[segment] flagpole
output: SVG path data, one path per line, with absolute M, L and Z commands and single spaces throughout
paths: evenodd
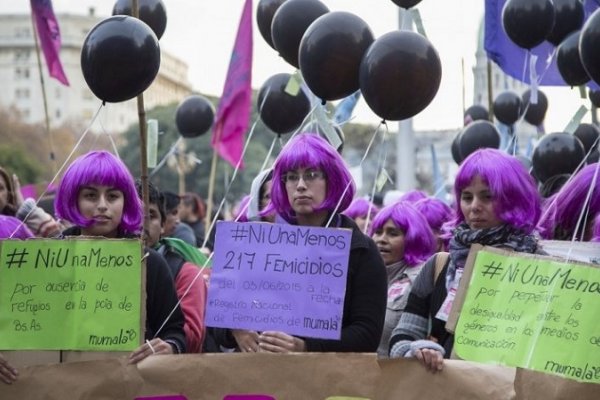
M 147 127 L 143 93 L 140 93 L 137 97 L 137 103 L 140 137 L 140 157 L 141 173 L 140 175 L 142 191 L 143 213 L 143 233 L 142 238 L 145 245 L 147 240 L 147 234 L 149 227 L 149 197 L 148 174 L 147 151 Z M 132 0 L 132 16 L 139 19 L 139 4 L 138 0 Z
M 39 42 L 38 43 L 37 31 L 33 12 L 31 12 L 32 28 L 37 60 L 40 79 L 42 95 L 44 110 L 45 120 L 45 124 L 46 132 L 48 137 L 50 149 L 50 160 L 51 160 L 54 172 L 55 174 L 57 171 L 57 167 L 55 157 L 54 146 L 50 129 L 50 124 L 47 100 L 47 96 L 45 86 L 45 82 L 43 74 L 43 70 L 41 62 Z
M 493 122 L 494 120 L 493 103 L 493 85 L 492 81 L 493 77 L 492 72 L 492 64 L 490 60 L 488 58 L 487 65 L 487 77 L 488 99 L 488 109 L 489 121 Z
M 207 203 L 207 209 L 205 221 L 205 231 L 207 238 L 210 233 L 209 231 L 211 224 L 212 219 L 213 200 L 214 188 L 216 176 L 216 170 L 218 158 L 218 152 L 214 150 L 211 165 L 211 170 L 209 178 L 209 183 Z M 220 137 L 221 131 L 221 126 L 216 126 L 216 142 L 218 143 Z

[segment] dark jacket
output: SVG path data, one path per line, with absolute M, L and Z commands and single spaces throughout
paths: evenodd
M 179 306 L 175 307 L 178 301 L 172 276 L 166 261 L 154 250 L 147 248 L 145 250 L 148 254 L 146 261 L 146 309 L 145 340 L 151 340 L 174 308 L 175 310 L 157 336 L 172 345 L 175 353 L 184 353 L 186 350 L 184 329 L 184 318 L 181 310 Z M 71 227 L 62 232 L 61 239 L 70 236 L 81 236 L 81 231 L 79 227 Z M 124 234 L 122 238 L 133 238 L 133 236 L 126 237 Z
M 307 352 L 375 352 L 379 344 L 383 329 L 386 311 L 387 291 L 387 276 L 385 267 L 375 243 L 367 236 L 362 233 L 353 220 L 346 216 L 339 214 L 336 226 L 342 228 L 351 228 L 352 232 L 348 271 L 340 340 L 304 338 Z M 228 329 L 217 329 L 217 342 L 222 346 L 231 348 L 236 347 L 236 343 Z

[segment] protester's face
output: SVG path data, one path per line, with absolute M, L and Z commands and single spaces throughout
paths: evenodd
M 182 221 L 188 221 L 192 214 L 193 214 L 191 206 L 187 206 L 182 200 L 179 205 L 179 219 Z
M 149 219 L 147 235 L 148 245 L 151 247 L 155 245 L 159 241 L 162 231 L 162 221 L 158 205 L 154 204 L 149 204 Z
M 174 233 L 176 225 L 180 222 L 178 207 L 176 207 L 172 210 L 166 213 L 166 217 L 163 229 L 163 232 L 164 236 L 170 236 Z
M 326 196 L 327 184 L 324 172 L 318 169 L 310 168 L 302 168 L 294 170 L 288 171 L 283 175 L 289 202 L 297 217 L 301 218 L 314 214 L 314 210 L 320 206 L 324 201 Z
M 263 184 L 262 191 L 262 196 L 260 200 L 260 211 L 266 208 L 270 201 L 271 197 L 272 180 L 268 180 Z M 275 214 L 272 214 L 261 217 L 262 220 L 268 222 L 275 222 Z
M 0 210 L 1 212 L 8 203 L 8 187 L 7 183 L 2 175 L 0 175 Z
M 90 236 L 101 236 L 111 238 L 117 237 L 118 231 L 118 227 L 121 222 L 124 204 L 124 196 L 121 191 L 113 187 L 93 184 L 85 186 L 79 190 L 78 199 L 78 208 L 80 212 L 85 218 L 93 221 L 92 225 L 82 228 L 82 234 Z
M 386 266 L 393 264 L 400 261 L 404 258 L 404 249 L 405 233 L 396 225 L 392 219 L 388 219 L 383 226 L 375 230 L 372 237 L 377 246 Z
M 494 209 L 494 197 L 489 188 L 478 175 L 461 191 L 460 206 L 466 222 L 471 229 L 483 229 L 492 228 L 500 225 L 503 223 L 497 216 Z

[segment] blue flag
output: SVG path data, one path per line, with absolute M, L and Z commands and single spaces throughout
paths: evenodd
M 505 33 L 502 23 L 502 11 L 507 0 L 485 0 L 485 32 L 484 45 L 488 58 L 495 62 L 506 74 L 520 81 L 530 84 L 530 68 L 527 56 L 527 51 L 513 43 Z M 548 42 L 544 42 L 531 50 L 532 55 L 538 56 L 535 71 L 541 86 L 569 86 L 561 77 L 556 64 L 556 56 L 552 57 L 555 47 Z M 600 6 L 600 0 L 585 0 L 585 12 L 586 18 Z

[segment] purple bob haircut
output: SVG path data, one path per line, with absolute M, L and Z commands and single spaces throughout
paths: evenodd
M 109 152 L 103 151 L 91 151 L 77 158 L 67 169 L 60 183 L 55 200 L 55 211 L 58 216 L 76 225 L 85 227 L 89 226 L 94 222 L 83 217 L 78 209 L 78 196 L 81 188 L 88 185 L 100 185 L 113 187 L 121 191 L 124 196 L 124 207 L 121 222 L 119 226 L 119 232 L 126 234 L 132 234 L 140 232 L 143 216 L 143 211 L 141 201 L 137 194 L 133 177 L 123 162 Z
M 430 227 L 434 231 L 441 231 L 444 224 L 452 219 L 454 215 L 452 208 L 441 200 L 431 197 L 427 197 L 414 203 L 415 208 L 425 217 Z
M 572 179 L 563 186 L 556 196 L 556 202 L 557 206 L 554 211 L 554 224 L 553 235 L 554 239 L 565 240 L 571 240 L 575 232 L 579 217 L 583 210 L 583 206 L 590 190 L 592 190 L 588 205 L 589 209 L 587 220 L 587 225 L 582 224 L 576 235 L 577 240 L 589 240 L 593 225 L 596 218 L 600 213 L 600 163 L 593 163 L 580 170 Z
M 363 197 L 354 199 L 350 205 L 343 213 L 345 215 L 353 219 L 360 218 L 366 218 L 369 212 L 372 218 L 378 213 L 378 209 L 373 203 Z
M 18 219 L 14 217 L 10 216 L 0 215 L 0 239 L 27 239 L 33 237 L 33 235 L 27 227 Z
M 592 232 L 593 235 L 592 240 L 594 242 L 600 242 L 600 213 L 596 216 Z
M 541 214 L 541 200 L 533 179 L 520 161 L 516 158 L 496 149 L 484 148 L 476 151 L 470 155 L 462 162 L 454 182 L 455 208 L 454 220 L 445 226 L 445 229 L 452 226 L 456 226 L 465 221 L 460 206 L 461 191 L 468 186 L 475 177 L 479 176 L 488 186 L 493 197 L 495 214 L 502 222 L 529 234 L 534 231 Z
M 289 222 L 295 221 L 295 214 L 289 202 L 283 176 L 286 172 L 301 168 L 311 168 L 320 169 L 325 173 L 327 185 L 327 191 L 324 202 L 314 211 L 320 211 L 324 210 L 333 211 L 341 199 L 339 210 L 341 212 L 347 208 L 351 203 L 355 193 L 355 186 L 351 175 L 344 161 L 334 148 L 324 139 L 315 134 L 303 133 L 293 138 L 285 145 L 274 164 L 273 182 L 271 192 L 271 202 L 260 215 L 267 215 L 274 211 Z
M 403 231 L 405 236 L 404 241 L 404 260 L 409 266 L 414 267 L 424 262 L 435 252 L 436 246 L 436 239 L 426 219 L 413 205 L 406 201 L 401 201 L 385 207 L 378 212 L 370 228 L 370 236 L 372 237 L 375 232 L 383 227 L 387 221 L 391 219 L 397 227 Z
M 414 204 L 418 201 L 424 199 L 428 197 L 426 193 L 420 190 L 411 190 L 404 194 L 399 197 L 398 201 L 405 201 Z
M 537 230 L 543 240 L 544 239 L 551 240 L 554 235 L 554 223 L 556 210 L 557 206 L 556 199 L 558 192 L 557 192 L 542 200 L 542 214 L 538 223 Z

